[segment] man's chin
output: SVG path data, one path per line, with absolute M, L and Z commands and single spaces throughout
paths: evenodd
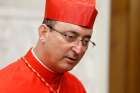
M 59 70 L 59 73 L 63 73 L 71 70 L 75 67 L 73 66 L 66 66 L 60 69 L 62 70 Z

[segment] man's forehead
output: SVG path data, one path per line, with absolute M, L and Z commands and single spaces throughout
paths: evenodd
M 80 31 L 83 30 L 89 32 L 91 32 L 93 30 L 82 26 L 81 26 L 69 23 L 58 21 L 56 21 L 55 27 L 58 28 L 62 29 L 63 31 L 63 29 L 66 30 L 76 30 Z
M 93 32 L 92 29 L 90 29 L 77 25 L 64 22 L 56 21 L 55 28 L 56 29 L 60 30 L 62 32 L 68 31 L 75 32 L 82 36 L 91 36 L 92 32 Z

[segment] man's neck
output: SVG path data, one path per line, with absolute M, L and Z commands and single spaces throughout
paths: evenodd
M 39 58 L 39 56 L 38 58 L 34 51 L 34 49 L 33 47 L 31 51 L 33 55 L 42 66 L 48 70 L 52 72 L 55 72 L 53 71 L 44 64 Z

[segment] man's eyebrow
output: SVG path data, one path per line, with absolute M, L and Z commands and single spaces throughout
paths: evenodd
M 92 35 L 86 35 L 82 37 L 87 38 L 89 38 L 90 40 L 91 36 Z
M 66 31 L 76 35 L 80 36 L 80 34 L 78 32 L 74 31 L 70 30 L 72 31 Z M 92 35 L 86 35 L 82 37 L 85 38 L 89 38 L 90 40 L 91 36 Z
M 67 31 L 67 32 L 80 36 L 80 34 L 76 32 L 71 30 L 72 31 Z

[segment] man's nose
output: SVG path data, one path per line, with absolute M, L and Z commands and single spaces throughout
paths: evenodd
M 83 54 L 85 50 L 84 46 L 83 46 L 81 41 L 76 44 L 74 44 L 72 48 L 73 50 L 74 51 L 78 54 Z

